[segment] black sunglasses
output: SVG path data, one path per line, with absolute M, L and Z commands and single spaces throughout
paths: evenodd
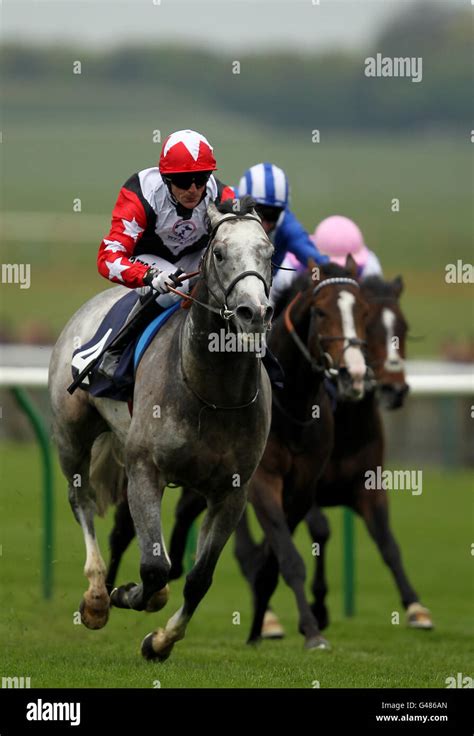
M 170 182 L 179 188 L 184 190 L 188 190 L 194 182 L 197 188 L 201 188 L 207 184 L 212 172 L 208 171 L 202 171 L 198 172 L 190 172 L 171 174 L 163 178 L 167 181 Z
M 282 208 L 272 206 L 264 205 L 259 205 L 257 204 L 255 208 L 257 213 L 261 219 L 271 223 L 276 223 L 282 211 Z

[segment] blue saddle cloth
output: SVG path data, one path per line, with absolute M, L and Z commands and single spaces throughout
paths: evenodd
M 105 397 L 120 401 L 128 401 L 132 398 L 135 373 L 143 354 L 161 327 L 180 306 L 179 301 L 154 318 L 141 334 L 126 347 L 121 357 L 112 381 L 98 373 L 98 364 L 89 374 L 79 386 L 95 397 Z M 131 291 L 116 302 L 106 315 L 92 339 L 74 351 L 71 365 L 72 375 L 74 380 L 84 367 L 109 345 L 122 328 L 132 308 L 139 298 L 137 292 Z

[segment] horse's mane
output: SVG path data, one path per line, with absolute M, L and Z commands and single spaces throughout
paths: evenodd
M 227 199 L 221 202 L 216 205 L 218 211 L 223 214 L 237 214 L 242 215 L 251 214 L 256 204 L 255 200 L 249 195 L 245 195 L 241 198 L 237 199 Z M 239 206 L 237 210 L 234 204 L 236 200 L 239 202 Z

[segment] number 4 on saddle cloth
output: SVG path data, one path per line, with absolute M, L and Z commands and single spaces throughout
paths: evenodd
M 133 396 L 135 373 L 143 354 L 159 330 L 172 314 L 180 308 L 182 302 L 178 302 L 164 309 L 157 306 L 157 316 L 151 315 L 149 324 L 123 351 L 114 374 L 113 380 L 104 376 L 98 372 L 99 362 L 78 386 L 87 391 L 93 396 L 110 398 L 118 401 L 130 402 Z M 106 315 L 92 339 L 74 351 L 71 366 L 73 380 L 91 362 L 109 346 L 124 325 L 132 309 L 141 297 L 133 290 L 116 302 Z M 276 358 L 267 347 L 263 360 L 273 387 L 282 388 L 284 378 L 282 369 Z

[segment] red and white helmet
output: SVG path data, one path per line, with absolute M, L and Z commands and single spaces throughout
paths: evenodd
M 181 130 L 173 133 L 166 138 L 163 144 L 159 162 L 159 170 L 161 174 L 168 174 L 203 171 L 212 171 L 216 169 L 216 161 L 213 154 L 213 149 L 205 137 L 199 133 L 191 130 Z

